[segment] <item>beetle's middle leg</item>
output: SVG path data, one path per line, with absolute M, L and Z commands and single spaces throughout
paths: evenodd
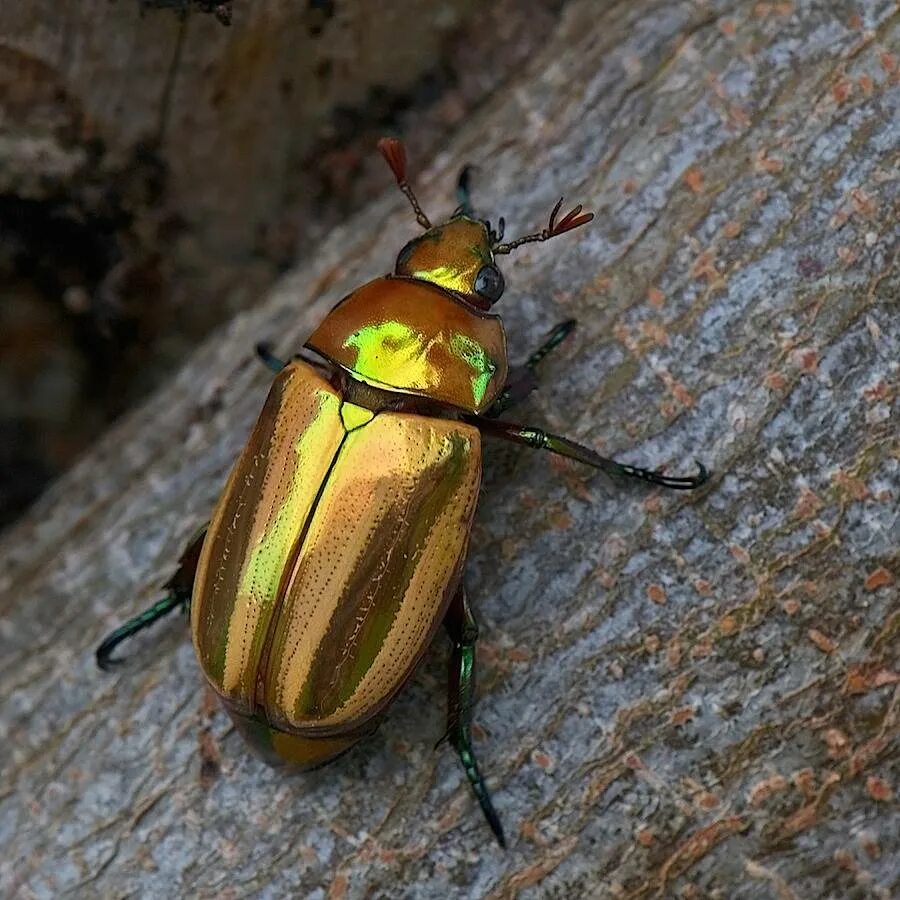
M 546 432 L 538 428 L 494 420 L 475 415 L 464 415 L 463 419 L 476 427 L 485 434 L 564 456 L 605 472 L 611 476 L 633 479 L 676 490 L 691 490 L 699 487 L 709 480 L 709 471 L 698 461 L 698 474 L 691 476 L 669 476 L 655 471 L 633 466 L 602 456 L 592 449 L 564 437 Z
M 111 656 L 116 647 L 124 641 L 155 622 L 179 606 L 183 607 L 185 611 L 189 610 L 192 588 L 201 550 L 208 526 L 205 525 L 187 546 L 179 561 L 178 567 L 172 577 L 165 585 L 166 595 L 146 610 L 129 620 L 109 634 L 96 649 L 96 662 L 100 668 L 108 671 L 121 660 Z
M 448 610 L 444 623 L 453 644 L 450 662 L 448 693 L 448 724 L 446 737 L 458 752 L 466 774 L 486 818 L 501 847 L 506 847 L 504 832 L 488 791 L 478 767 L 471 740 L 471 724 L 475 687 L 475 647 L 478 635 L 478 627 L 468 603 L 465 588 L 461 585 L 457 590 Z
M 513 368 L 503 390 L 484 415 L 493 418 L 500 415 L 516 403 L 524 399 L 538 387 L 537 369 L 541 362 L 567 338 L 574 330 L 577 324 L 576 320 L 570 319 L 559 323 L 552 329 L 547 338 L 529 357 L 523 365 Z

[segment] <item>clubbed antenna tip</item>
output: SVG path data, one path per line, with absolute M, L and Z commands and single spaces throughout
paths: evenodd
M 402 142 L 393 138 L 381 138 L 377 144 L 378 149 L 390 167 L 397 181 L 398 185 L 403 185 L 406 181 L 407 162 L 405 148 Z
M 494 254 L 507 254 L 525 243 L 545 241 L 586 224 L 594 219 L 594 213 L 582 213 L 583 206 L 578 204 L 557 222 L 556 219 L 563 202 L 561 197 L 554 207 L 550 215 L 548 226 L 539 232 L 524 236 L 508 243 L 496 245 L 493 249 Z
M 414 193 L 407 181 L 407 159 L 404 145 L 400 140 L 393 138 L 381 138 L 377 144 L 378 149 L 386 161 L 395 177 L 399 188 L 408 199 L 416 216 L 417 221 L 423 228 L 429 229 L 433 226 L 419 205 Z

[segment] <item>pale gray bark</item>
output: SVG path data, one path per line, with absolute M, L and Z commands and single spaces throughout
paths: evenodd
M 468 583 L 482 626 L 477 745 L 512 843 L 506 854 L 495 848 L 450 750 L 431 748 L 443 725 L 446 649 L 436 646 L 376 737 L 323 771 L 289 778 L 252 758 L 203 687 L 183 621 L 169 621 L 132 645 L 128 668 L 113 677 L 96 671 L 91 651 L 108 629 L 151 602 L 191 531 L 204 520 L 264 397 L 268 376 L 252 357 L 254 340 L 273 337 L 289 353 L 342 294 L 386 269 L 416 226 L 393 191 L 332 234 L 311 261 L 201 347 L 167 387 L 117 427 L 5 537 L 1 549 L 3 762 L 0 881 L 5 894 L 25 896 L 614 897 L 890 897 L 900 890 L 898 790 L 898 393 L 900 350 L 897 249 L 900 13 L 888 0 L 843 3 L 633 2 L 606 5 L 570 3 L 557 30 L 517 81 L 470 119 L 434 161 L 413 160 L 421 200 L 431 215 L 454 205 L 448 194 L 462 162 L 481 166 L 475 201 L 486 215 L 504 214 L 513 233 L 540 226 L 561 192 L 599 213 L 590 228 L 503 260 L 508 288 L 502 304 L 514 354 L 523 357 L 555 320 L 575 316 L 581 331 L 545 368 L 543 390 L 515 414 L 637 463 L 687 470 L 697 456 L 715 473 L 708 488 L 691 496 L 611 487 L 589 471 L 518 448 L 487 445 L 485 491 L 473 537 Z

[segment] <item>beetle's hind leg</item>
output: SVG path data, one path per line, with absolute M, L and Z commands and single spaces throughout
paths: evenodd
M 102 669 L 108 671 L 123 660 L 112 657 L 113 650 L 121 643 L 149 626 L 179 606 L 188 612 L 190 605 L 192 587 L 207 526 L 204 526 L 188 545 L 180 558 L 177 570 L 165 586 L 167 590 L 166 596 L 141 613 L 114 630 L 99 645 L 95 653 L 97 665 Z
M 445 737 L 457 751 L 468 779 L 484 814 L 499 844 L 505 848 L 506 844 L 503 829 L 486 785 L 478 767 L 471 740 L 471 723 L 475 686 L 475 647 L 478 635 L 478 627 L 468 603 L 464 586 L 459 586 L 446 615 L 445 626 L 453 643 L 450 664 L 448 692 L 448 725 Z
M 545 341 L 530 355 L 525 364 L 514 368 L 502 392 L 484 415 L 493 418 L 499 416 L 516 403 L 524 399 L 539 386 L 537 371 L 542 361 L 554 350 L 573 332 L 577 325 L 576 319 L 569 319 L 558 323 L 551 331 Z

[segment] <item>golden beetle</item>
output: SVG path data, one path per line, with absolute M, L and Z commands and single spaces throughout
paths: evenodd
M 567 456 L 605 472 L 675 489 L 694 489 L 708 478 L 701 464 L 696 476 L 679 478 L 621 464 L 562 437 L 495 418 L 536 386 L 537 365 L 575 326 L 562 322 L 523 366 L 509 373 L 503 323 L 489 311 L 505 287 L 494 258 L 528 242 L 544 241 L 591 221 L 580 205 L 557 221 L 561 199 L 544 230 L 503 244 L 503 228 L 475 218 L 469 201 L 467 169 L 460 178 L 460 205 L 446 224 L 431 226 L 406 179 L 405 151 L 398 140 L 384 139 L 378 145 L 425 231 L 400 250 L 394 273 L 369 282 L 342 299 L 305 343 L 318 359 L 296 358 L 285 364 L 260 347 L 262 359 L 278 372 L 256 425 L 227 482 L 210 523 L 185 552 L 162 600 L 109 635 L 96 651 L 102 669 L 116 662 L 111 652 L 121 642 L 178 606 L 190 606 L 193 643 L 203 672 L 241 732 L 267 761 L 309 768 L 329 762 L 375 730 L 388 705 L 406 683 L 442 622 L 452 640 L 446 737 L 459 753 L 465 772 L 497 840 L 505 846 L 503 831 L 475 758 L 470 738 L 477 626 L 461 580 L 480 483 L 482 434 Z

